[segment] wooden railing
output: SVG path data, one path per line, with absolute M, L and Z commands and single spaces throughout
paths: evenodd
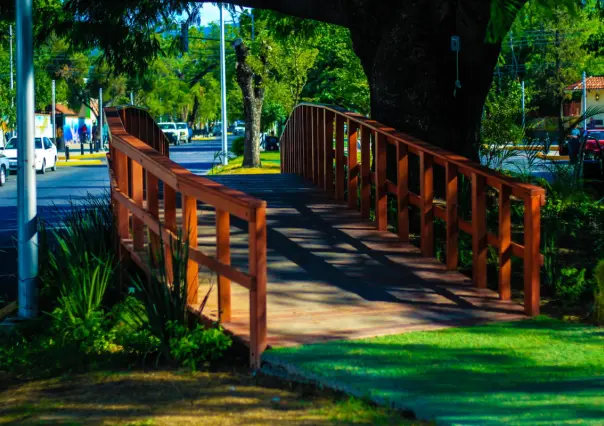
M 131 108 L 105 108 L 105 114 L 109 128 L 110 148 L 111 192 L 117 218 L 117 230 L 122 247 L 142 269 L 149 272 L 141 254 L 149 250 L 149 243 L 152 251 L 160 249 L 159 242 L 163 239 L 167 270 L 170 271 L 171 260 L 170 241 L 177 236 L 177 191 L 181 193 L 182 215 L 182 234 L 189 247 L 189 261 L 187 267 L 187 283 L 189 303 L 193 309 L 198 301 L 199 266 L 203 266 L 217 274 L 219 318 L 221 322 L 231 321 L 231 281 L 249 289 L 250 299 L 250 363 L 255 368 L 259 368 L 261 355 L 265 349 L 267 340 L 266 315 L 266 202 L 194 174 L 167 158 L 167 139 L 156 132 L 157 126 L 149 124 L 150 117 L 137 120 L 146 115 Z M 230 219 L 231 215 L 248 222 L 249 264 L 247 272 L 231 266 L 230 245 Z M 197 247 L 198 235 L 197 201 L 216 208 L 216 257 L 206 254 Z M 125 129 L 124 117 L 130 128 L 141 137 L 136 137 Z M 160 218 L 160 204 L 163 200 L 163 224 Z M 145 226 L 151 236 L 146 244 Z M 159 181 L 163 181 L 163 193 L 159 191 Z M 150 144 L 154 144 L 159 150 L 145 143 L 145 138 Z
M 123 126 L 127 133 L 141 140 L 165 156 L 169 156 L 169 140 L 151 116 L 147 110 L 132 106 L 118 108 L 118 110 Z
M 489 245 L 496 248 L 499 254 L 499 295 L 502 300 L 511 300 L 512 255 L 522 258 L 524 263 L 524 307 L 527 315 L 538 315 L 540 302 L 540 270 L 542 259 L 540 252 L 540 208 L 545 202 L 545 190 L 537 186 L 526 184 L 486 168 L 461 156 L 421 141 L 361 115 L 335 107 L 301 103 L 291 114 L 281 138 L 282 172 L 299 174 L 324 189 L 330 197 L 344 201 L 346 190 L 348 207 L 355 210 L 360 203 L 361 216 L 370 218 L 372 198 L 370 186 L 375 185 L 375 222 L 378 229 L 386 231 L 388 227 L 388 195 L 396 199 L 396 218 L 398 234 L 402 241 L 409 242 L 409 206 L 419 207 L 420 225 L 419 232 L 421 253 L 427 257 L 435 257 L 434 219 L 439 218 L 446 222 L 446 266 L 448 270 L 457 270 L 459 258 L 459 232 L 464 231 L 472 236 L 472 279 L 477 288 L 487 288 L 487 249 Z M 460 174 L 471 180 L 471 222 L 459 218 L 458 181 Z M 521 201 L 524 206 L 524 241 L 521 245 L 512 240 L 512 201 Z M 488 186 L 497 192 L 499 211 L 497 236 L 487 230 L 487 190 Z M 410 155 L 417 155 L 419 164 L 419 194 L 410 190 Z M 444 182 L 444 200 L 435 200 L 435 167 L 442 167 Z M 387 159 L 387 145 L 395 146 L 396 159 Z M 345 151 L 345 130 L 347 134 L 347 155 Z M 360 163 L 357 146 L 360 140 Z M 387 176 L 397 176 L 394 182 Z M 388 170 L 389 163 L 396 170 Z

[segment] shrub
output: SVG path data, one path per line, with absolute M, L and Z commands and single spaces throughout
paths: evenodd
M 170 349 L 170 353 L 174 360 L 180 364 L 195 370 L 202 363 L 210 362 L 219 359 L 232 343 L 231 339 L 220 329 L 216 328 L 205 328 L 198 324 L 191 330 L 177 323 L 169 323 L 167 327 L 171 329 L 173 336 L 169 341 Z
M 597 324 L 604 325 L 604 260 L 601 260 L 595 270 L 595 277 L 597 284 L 595 292 L 595 319 Z
M 236 156 L 240 156 L 244 154 L 244 151 L 245 137 L 241 136 L 233 140 L 231 148 L 231 150 Z

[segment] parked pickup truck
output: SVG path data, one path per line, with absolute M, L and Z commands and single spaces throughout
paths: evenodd
M 175 145 L 180 145 L 180 132 L 177 128 L 176 123 L 172 122 L 163 122 L 157 124 L 167 137 L 168 137 L 169 141 Z

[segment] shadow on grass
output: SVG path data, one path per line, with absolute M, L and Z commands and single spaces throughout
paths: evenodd
M 437 420 L 444 423 L 471 424 L 562 424 L 580 421 L 586 424 L 602 424 L 604 419 L 604 342 L 601 329 L 549 320 L 535 320 L 446 330 L 434 332 L 423 332 L 354 341 L 338 342 L 276 350 L 267 354 L 267 359 L 335 387 L 377 399 L 385 399 L 398 407 L 412 410 L 420 418 Z

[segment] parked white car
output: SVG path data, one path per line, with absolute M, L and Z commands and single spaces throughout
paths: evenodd
M 8 158 L 1 153 L 0 154 L 0 187 L 4 186 L 6 182 L 8 176 L 10 172 L 10 163 Z
M 35 144 L 34 154 L 35 158 L 35 167 L 36 171 L 42 174 L 46 173 L 47 168 L 54 172 L 56 170 L 57 156 L 57 150 L 55 145 L 46 137 L 35 137 Z M 11 171 L 17 171 L 18 167 L 17 162 L 17 152 L 18 138 L 16 137 L 10 139 L 2 153 L 8 158 Z

